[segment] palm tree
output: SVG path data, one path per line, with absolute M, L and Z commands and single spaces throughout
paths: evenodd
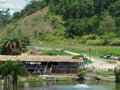
M 0 66 L 0 73 L 4 79 L 5 83 L 4 84 L 4 88 L 5 86 L 4 90 L 7 90 L 8 89 L 8 85 L 6 84 L 8 84 L 8 80 L 9 76 L 12 76 L 12 80 L 13 90 L 17 90 L 17 84 L 18 76 L 27 76 L 28 74 L 28 72 L 23 63 L 19 61 L 14 61 L 8 60 L 10 61 L 7 61 L 3 64 Z
M 15 35 L 8 35 L 6 36 L 1 40 L 2 44 L 1 49 L 1 53 L 4 55 L 18 55 L 22 53 L 20 52 L 24 52 L 26 48 L 25 46 L 30 45 L 29 39 L 27 37 L 18 35 L 17 34 Z
M 8 81 L 10 73 L 11 73 L 12 63 L 11 61 L 8 61 L 4 63 L 5 64 L 0 65 L 0 72 L 1 76 L 4 80 L 4 90 L 7 90 L 8 88 Z
M 16 90 L 17 88 L 17 84 L 18 76 L 25 76 L 29 75 L 27 70 L 23 64 L 22 62 L 18 61 L 14 62 L 13 61 L 13 65 L 11 73 L 12 77 L 13 90 Z

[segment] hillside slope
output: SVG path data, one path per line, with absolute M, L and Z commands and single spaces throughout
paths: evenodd
M 46 7 L 41 10 L 39 10 L 34 13 L 30 15 L 20 19 L 21 20 L 18 20 L 13 23 L 11 23 L 0 29 L 2 31 L 1 34 L 12 33 L 19 33 L 23 35 L 26 35 L 31 38 L 35 38 L 39 35 L 38 34 L 45 32 L 50 32 L 53 28 L 51 24 L 51 21 L 49 19 L 47 20 L 42 19 L 42 18 L 38 20 L 36 20 L 36 17 L 46 15 L 48 13 L 49 9 L 50 8 Z

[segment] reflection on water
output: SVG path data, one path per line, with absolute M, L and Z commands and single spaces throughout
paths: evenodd
M 29 82 L 25 83 L 19 83 L 18 86 L 18 90 L 120 90 L 120 84 L 110 83 L 103 82 L 101 83 L 91 83 L 87 82 L 83 84 L 78 84 L 78 82 L 47 82 L 43 81 L 41 82 L 31 82 L 27 83 Z M 75 86 L 77 85 L 87 85 L 88 87 L 89 88 L 77 87 Z M 3 85 L 0 85 L 0 90 L 3 90 Z M 13 90 L 11 89 L 9 88 L 9 90 Z

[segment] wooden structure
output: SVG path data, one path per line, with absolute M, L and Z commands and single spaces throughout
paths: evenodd
M 54 73 L 61 74 L 76 74 L 77 72 L 77 70 L 79 66 L 79 59 L 72 59 L 72 57 L 70 56 L 32 56 L 24 55 L 12 56 L 4 55 L 0 55 L 0 63 L 3 63 L 8 60 L 16 61 L 18 60 L 23 62 L 26 68 L 27 68 L 31 75 L 35 75 L 48 74 Z

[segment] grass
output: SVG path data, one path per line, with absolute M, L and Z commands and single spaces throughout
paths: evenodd
M 26 80 L 27 82 L 31 82 L 36 81 L 34 82 L 38 81 L 42 81 L 42 78 L 38 76 L 31 76 L 33 77 L 28 77 Z
M 116 56 L 120 55 L 120 48 L 119 47 L 107 46 L 98 46 L 100 47 L 96 46 L 92 47 L 87 46 L 84 48 L 85 47 L 81 48 L 83 47 L 79 48 L 76 48 L 78 49 L 72 48 L 68 50 L 73 51 L 77 53 L 83 53 L 83 52 L 89 55 L 94 56 L 95 56 L 99 57 L 97 56 L 101 57 L 99 56 L 103 54 L 116 55 Z
M 96 74 L 99 75 L 106 77 L 108 77 L 112 75 L 114 75 L 114 73 L 110 71 L 97 71 Z
M 71 81 L 73 80 L 69 77 L 57 77 L 57 81 Z
M 88 55 L 89 56 L 95 57 L 99 58 L 102 54 L 106 54 L 118 56 L 119 55 L 120 57 L 120 47 L 116 46 L 94 46 L 93 48 L 93 46 L 78 44 L 80 43 L 76 43 L 70 40 L 71 41 L 67 40 L 69 41 L 64 41 L 63 43 L 63 41 L 60 43 L 59 44 L 53 41 L 54 42 L 42 42 L 44 43 L 39 46 L 44 47 L 49 47 L 54 49 L 55 48 L 64 48 L 69 51 L 81 54 L 84 53 Z
M 53 50 L 43 50 L 42 53 L 42 55 L 69 55 L 66 53 L 61 51 Z
M 116 64 L 117 62 L 113 60 L 107 60 L 107 63 L 112 64 Z

